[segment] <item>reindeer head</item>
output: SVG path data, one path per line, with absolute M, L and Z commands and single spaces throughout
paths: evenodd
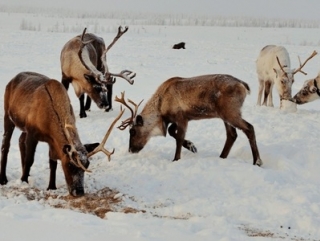
M 97 105 L 100 109 L 106 109 L 106 107 L 108 107 L 110 103 L 108 102 L 107 93 L 107 89 L 106 85 L 115 83 L 115 78 L 111 77 L 111 75 L 107 82 L 98 82 L 94 76 L 85 74 L 84 76 L 85 78 L 88 82 L 89 83 L 88 88 L 90 88 L 90 90 L 87 90 L 87 92 L 90 97 Z
M 293 98 L 293 101 L 298 104 L 302 104 L 314 101 L 315 100 L 320 98 L 320 88 L 319 90 L 320 84 L 320 72 L 317 77 L 313 79 L 306 80 L 303 86 L 299 91 Z
M 77 135 L 76 131 L 74 126 L 69 124 L 65 124 L 64 132 L 68 143 L 63 146 L 63 152 L 64 154 L 61 161 L 63 170 L 65 175 L 65 177 L 69 192 L 73 196 L 80 196 L 84 195 L 84 172 L 89 171 L 88 168 L 90 163 L 88 159 L 88 153 L 86 149 L 82 144 L 78 143 L 79 144 L 74 144 L 74 140 L 76 140 L 75 135 Z M 72 129 L 70 133 L 68 129 Z M 87 146 L 90 147 L 92 146 Z
M 308 74 L 301 70 L 309 60 L 314 57 L 317 53 L 315 50 L 306 60 L 302 65 L 300 59 L 298 56 L 299 59 L 300 67 L 296 69 L 290 69 L 285 65 L 281 65 L 278 55 L 276 58 L 280 69 L 273 69 L 276 75 L 276 79 L 275 84 L 279 94 L 281 100 L 288 100 L 292 101 L 292 97 L 291 95 L 292 89 L 292 85 L 294 82 L 294 75 L 299 72 L 305 74 L 303 75 L 307 75 Z
M 130 126 L 129 133 L 130 133 L 129 144 L 129 152 L 136 153 L 143 149 L 143 148 L 148 141 L 150 137 L 150 133 L 146 127 L 145 128 L 143 118 L 141 115 L 137 115 L 138 106 L 139 107 L 143 100 L 138 104 L 134 103 L 132 100 L 128 99 L 128 102 L 132 104 L 133 105 L 135 109 L 133 110 L 124 99 L 124 92 L 121 93 L 121 99 L 116 96 L 115 101 L 122 103 L 125 106 L 129 109 L 131 113 L 131 117 L 121 122 L 123 123 L 118 127 L 121 130 L 123 130 Z
M 71 134 L 76 135 L 75 127 L 69 124 L 65 124 L 64 132 L 67 140 L 69 143 L 63 146 L 63 152 L 64 154 L 62 162 L 62 167 L 65 174 L 65 177 L 69 192 L 73 196 L 80 196 L 84 195 L 84 172 L 92 172 L 88 168 L 90 164 L 89 157 L 101 151 L 108 156 L 108 159 L 110 162 L 111 156 L 114 152 L 114 149 L 110 152 L 104 148 L 104 146 L 115 124 L 121 117 L 125 110 L 121 110 L 119 114 L 111 124 L 101 143 L 95 143 L 83 145 L 80 143 L 76 144 L 72 143 L 75 138 L 71 136 Z M 73 130 L 70 135 L 68 128 Z

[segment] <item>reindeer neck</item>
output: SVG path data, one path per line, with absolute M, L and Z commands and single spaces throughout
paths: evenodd
M 148 129 L 152 136 L 162 135 L 165 136 L 166 134 L 166 127 L 161 114 L 160 112 L 161 102 L 161 98 L 158 97 L 160 96 L 154 95 L 146 104 L 144 108 L 140 114 L 142 117 L 144 121 L 144 126 Z

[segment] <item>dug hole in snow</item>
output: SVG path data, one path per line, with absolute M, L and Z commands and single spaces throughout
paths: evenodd
M 281 100 L 281 102 L 280 109 L 284 111 L 292 113 L 297 111 L 297 104 L 291 101 L 287 100 Z

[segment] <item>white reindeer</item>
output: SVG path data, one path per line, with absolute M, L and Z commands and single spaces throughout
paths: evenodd
M 303 64 L 302 65 L 300 61 L 300 67 L 296 69 L 291 69 L 290 59 L 288 51 L 282 46 L 271 45 L 267 45 L 261 50 L 259 55 L 256 61 L 256 70 L 258 75 L 259 85 L 259 90 L 258 94 L 257 105 L 261 106 L 262 93 L 264 89 L 264 99 L 262 105 L 269 106 L 273 107 L 273 99 L 272 95 L 273 85 L 275 85 L 279 94 L 280 101 L 285 100 L 292 100 L 291 92 L 291 88 L 294 81 L 294 76 L 298 71 L 306 75 L 307 74 L 301 70 L 307 62 L 318 53 L 315 50 L 307 60 Z

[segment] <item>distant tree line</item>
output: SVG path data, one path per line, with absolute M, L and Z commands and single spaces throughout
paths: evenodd
M 155 14 L 147 13 L 107 11 L 105 12 L 81 12 L 68 9 L 56 8 L 47 8 L 18 6 L 7 6 L 3 4 L 0 4 L 0 12 L 11 13 L 25 13 L 45 17 L 71 18 L 86 19 L 112 19 L 117 19 L 124 25 L 159 25 L 182 26 L 210 26 L 233 27 L 253 27 L 276 28 L 320 28 L 320 19 L 316 20 L 294 19 L 266 18 L 247 17 L 213 16 L 192 14 Z M 20 29 L 37 31 L 41 30 L 41 26 L 32 26 L 32 24 L 24 19 L 21 24 Z M 69 31 L 66 29 L 56 28 L 54 25 L 52 29 L 47 31 Z M 70 31 L 75 30 L 70 28 Z

